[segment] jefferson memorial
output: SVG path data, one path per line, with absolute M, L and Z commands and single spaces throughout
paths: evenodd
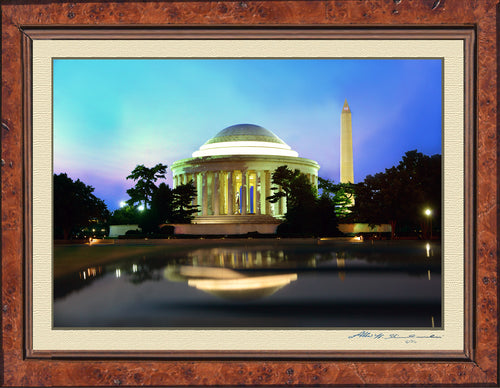
M 209 234 L 218 234 L 245 233 L 255 231 L 262 233 L 274 233 L 286 212 L 286 201 L 283 197 L 278 203 L 271 203 L 265 199 L 272 194 L 271 176 L 277 167 L 285 165 L 292 169 L 298 169 L 307 176 L 312 184 L 317 186 L 319 164 L 312 160 L 299 157 L 298 153 L 272 132 L 260 126 L 249 124 L 239 124 L 225 128 L 203 144 L 190 158 L 178 160 L 171 166 L 174 187 L 193 181 L 197 191 L 197 196 L 194 204 L 199 205 L 200 211 L 190 225 L 176 225 L 176 233 Z

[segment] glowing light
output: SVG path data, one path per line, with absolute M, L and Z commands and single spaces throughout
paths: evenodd
M 116 278 L 120 278 L 121 276 L 121 271 L 120 269 L 116 269 L 115 272 L 115 274 Z
M 140 211 L 144 211 L 145 210 L 145 206 L 144 205 L 140 205 L 139 207 L 138 205 L 138 210 Z
M 138 266 L 135 264 L 133 264 L 132 269 L 132 270 L 135 274 L 138 270 Z
M 120 203 L 120 207 L 122 208 L 126 206 L 126 202 L 125 201 L 121 201 Z
M 424 210 L 424 212 L 426 216 L 430 216 L 432 214 L 432 210 L 428 208 Z
M 182 276 L 194 278 L 200 278 L 223 279 L 232 279 L 245 278 L 244 275 L 234 270 L 227 268 L 201 267 L 180 266 L 179 272 Z
M 430 257 L 430 244 L 428 243 L 426 243 L 426 256 L 429 257 Z
M 228 142 L 208 144 L 200 147 L 200 149 L 192 154 L 193 157 L 211 156 L 224 155 L 274 155 L 283 156 L 298 157 L 298 152 L 291 150 L 290 146 L 283 144 L 265 142 L 251 141 L 239 141 L 235 142 Z
M 276 275 L 231 279 L 189 279 L 187 284 L 202 290 L 248 290 L 284 286 L 297 279 L 297 274 L 286 274 L 282 275 Z

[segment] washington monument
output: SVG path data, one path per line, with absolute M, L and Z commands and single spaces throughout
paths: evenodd
M 352 134 L 352 125 L 351 112 L 347 102 L 345 99 L 341 115 L 341 129 L 340 170 L 340 183 L 354 183 L 353 170 L 353 157 Z

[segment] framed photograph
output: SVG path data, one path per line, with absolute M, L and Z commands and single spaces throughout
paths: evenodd
M 495 13 L 477 17 L 465 4 L 459 17 L 438 2 L 379 4 L 391 17 L 365 7 L 371 2 L 318 5 L 296 2 L 192 2 L 43 4 L 15 1 L 2 5 L 4 36 L 3 102 L 2 253 L 3 385 L 248 385 L 497 384 L 496 151 L 496 71 L 491 47 L 496 48 Z M 340 188 L 356 193 L 340 204 Z M 399 16 L 413 26 L 392 28 Z M 166 24 L 155 11 L 159 5 L 171 21 Z M 299 20 L 285 12 L 292 9 L 308 17 Z M 380 26 L 362 25 L 369 14 Z M 56 21 L 54 11 L 66 15 L 64 25 Z M 85 211 L 78 208 L 85 192 Z M 496 9 L 494 0 L 481 6 Z

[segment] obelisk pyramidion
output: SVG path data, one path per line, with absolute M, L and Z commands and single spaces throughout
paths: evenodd
M 352 125 L 351 112 L 346 99 L 342 109 L 341 118 L 341 130 L 340 169 L 340 183 L 354 183 L 353 170 L 353 157 L 352 134 Z

